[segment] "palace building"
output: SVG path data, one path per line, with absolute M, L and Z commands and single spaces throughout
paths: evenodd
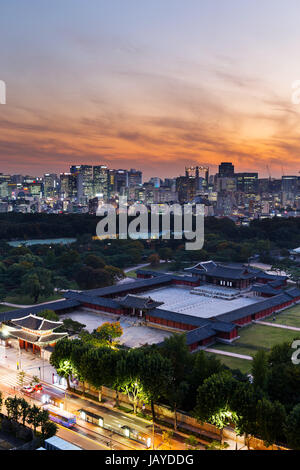
M 183 276 L 142 270 L 137 271 L 137 280 L 107 287 L 80 292 L 76 291 L 66 291 L 64 300 L 4 313 L 0 313 L 0 321 L 11 337 L 16 339 L 20 348 L 30 349 L 36 353 L 49 346 L 53 346 L 59 340 L 67 336 L 67 333 L 56 333 L 57 328 L 63 323 L 48 321 L 38 316 L 39 312 L 47 309 L 54 310 L 58 315 L 80 309 L 85 309 L 97 312 L 112 314 L 119 320 L 122 315 L 133 317 L 146 326 L 184 333 L 190 350 L 195 351 L 217 342 L 231 342 L 239 337 L 239 328 L 283 310 L 300 302 L 300 290 L 295 287 L 287 288 L 287 277 L 272 275 L 247 266 L 227 265 L 211 261 L 199 263 L 185 272 Z M 206 308 L 211 308 L 211 314 L 207 314 Z M 165 302 L 174 308 L 167 308 Z M 180 305 L 176 309 L 177 301 Z M 223 307 L 218 310 L 217 305 Z
M 9 336 L 18 340 L 19 348 L 27 351 L 31 349 L 33 353 L 40 353 L 42 349 L 44 349 L 49 346 L 55 346 L 57 341 L 69 335 L 63 332 L 59 333 L 55 332 L 55 330 L 63 325 L 63 323 L 52 321 L 30 314 L 20 318 L 13 318 L 8 322 L 6 324 L 5 329 Z

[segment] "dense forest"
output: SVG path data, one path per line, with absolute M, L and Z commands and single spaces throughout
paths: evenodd
M 300 219 L 294 218 L 285 220 L 277 218 L 251 222 L 250 227 L 238 227 L 229 219 L 206 218 L 205 223 L 205 241 L 203 250 L 193 251 L 185 251 L 185 240 L 93 240 L 99 218 L 88 215 L 2 214 L 0 218 L 0 298 L 8 301 L 21 296 L 28 296 L 35 302 L 52 298 L 60 289 L 88 289 L 107 286 L 116 282 L 124 276 L 123 269 L 143 263 L 149 262 L 153 268 L 159 265 L 160 260 L 169 261 L 168 270 L 178 271 L 194 263 L 211 259 L 226 262 L 247 262 L 254 256 L 267 263 L 277 264 L 279 255 L 285 268 L 295 265 L 289 258 L 289 249 L 300 246 Z M 22 240 L 49 237 L 72 237 L 76 239 L 74 243 L 67 245 L 60 244 L 23 246 L 16 248 L 11 247 L 6 241 L 17 238 Z

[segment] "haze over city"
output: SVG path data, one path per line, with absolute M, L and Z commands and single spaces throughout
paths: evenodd
M 277 0 L 209 2 L 171 0 L 144 2 L 135 0 L 91 1 L 73 0 L 40 2 L 36 0 L 21 2 L 13 0 L 2 5 L 0 23 L 0 78 L 7 84 L 7 104 L 0 107 L 0 159 L 2 172 L 41 175 L 45 172 L 63 172 L 71 163 L 90 164 L 105 164 L 115 168 L 140 167 L 146 176 L 173 177 L 181 173 L 185 165 L 205 164 L 216 170 L 220 161 L 232 161 L 240 171 L 259 171 L 261 176 L 268 176 L 267 164 L 273 177 L 298 173 L 300 106 L 291 103 L 292 83 L 300 77 L 300 66 L 297 60 L 300 35 L 298 21 L 300 6 L 296 0 L 285 3 Z

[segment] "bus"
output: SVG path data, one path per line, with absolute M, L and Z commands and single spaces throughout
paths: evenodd
M 61 425 L 69 428 L 73 427 L 76 423 L 76 416 L 73 414 L 69 412 L 62 410 L 59 408 L 49 404 L 43 406 L 43 409 L 47 410 L 49 413 L 49 419 Z
M 152 443 L 151 438 L 146 433 L 138 431 L 128 426 L 124 426 L 115 424 L 114 426 L 110 425 L 106 422 L 104 420 L 103 416 L 98 415 L 89 411 L 85 409 L 79 409 L 79 416 L 82 420 L 95 425 L 102 428 L 125 437 L 131 440 L 133 440 L 142 444 L 147 448 L 150 448 Z

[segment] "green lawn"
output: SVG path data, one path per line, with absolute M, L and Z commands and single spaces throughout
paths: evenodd
M 240 329 L 239 330 L 240 339 L 229 345 L 223 344 L 217 344 L 211 347 L 214 349 L 221 350 L 238 354 L 248 355 L 253 357 L 257 351 L 262 350 L 269 351 L 274 345 L 300 338 L 300 332 L 265 326 L 263 325 L 253 325 Z M 224 356 L 217 354 L 216 356 L 223 363 L 229 367 L 235 369 L 239 368 L 243 372 L 249 372 L 251 368 L 251 361 Z
M 6 297 L 5 302 L 6 302 L 19 305 L 33 305 L 34 303 L 33 299 L 31 297 L 27 296 L 19 296 L 11 297 L 13 296 L 10 296 Z M 63 297 L 59 294 L 54 294 L 54 295 L 47 297 L 41 297 L 39 298 L 37 303 L 39 304 L 40 303 L 49 302 L 60 299 Z
M 286 326 L 299 327 L 300 329 L 300 305 L 296 305 L 296 306 L 290 308 L 276 315 L 276 321 L 273 321 L 273 316 L 262 321 L 264 321 L 272 323 L 286 325 Z
M 216 355 L 214 354 L 214 356 L 218 358 L 221 362 L 222 363 L 231 369 L 238 369 L 242 372 L 247 374 L 251 372 L 252 362 L 247 360 L 236 358 L 225 356 L 220 355 Z M 213 355 L 212 353 L 205 353 L 208 355 Z
M 260 325 L 252 325 L 238 330 L 239 332 L 240 338 L 230 345 L 219 344 L 213 347 L 216 349 L 252 356 L 254 356 L 257 351 L 261 349 L 268 351 L 275 345 L 287 341 L 291 341 L 296 338 L 300 338 L 300 332 L 271 327 Z
M 126 273 L 126 276 L 130 278 L 136 278 L 137 276 L 136 271 L 134 270 L 132 271 L 130 271 Z

